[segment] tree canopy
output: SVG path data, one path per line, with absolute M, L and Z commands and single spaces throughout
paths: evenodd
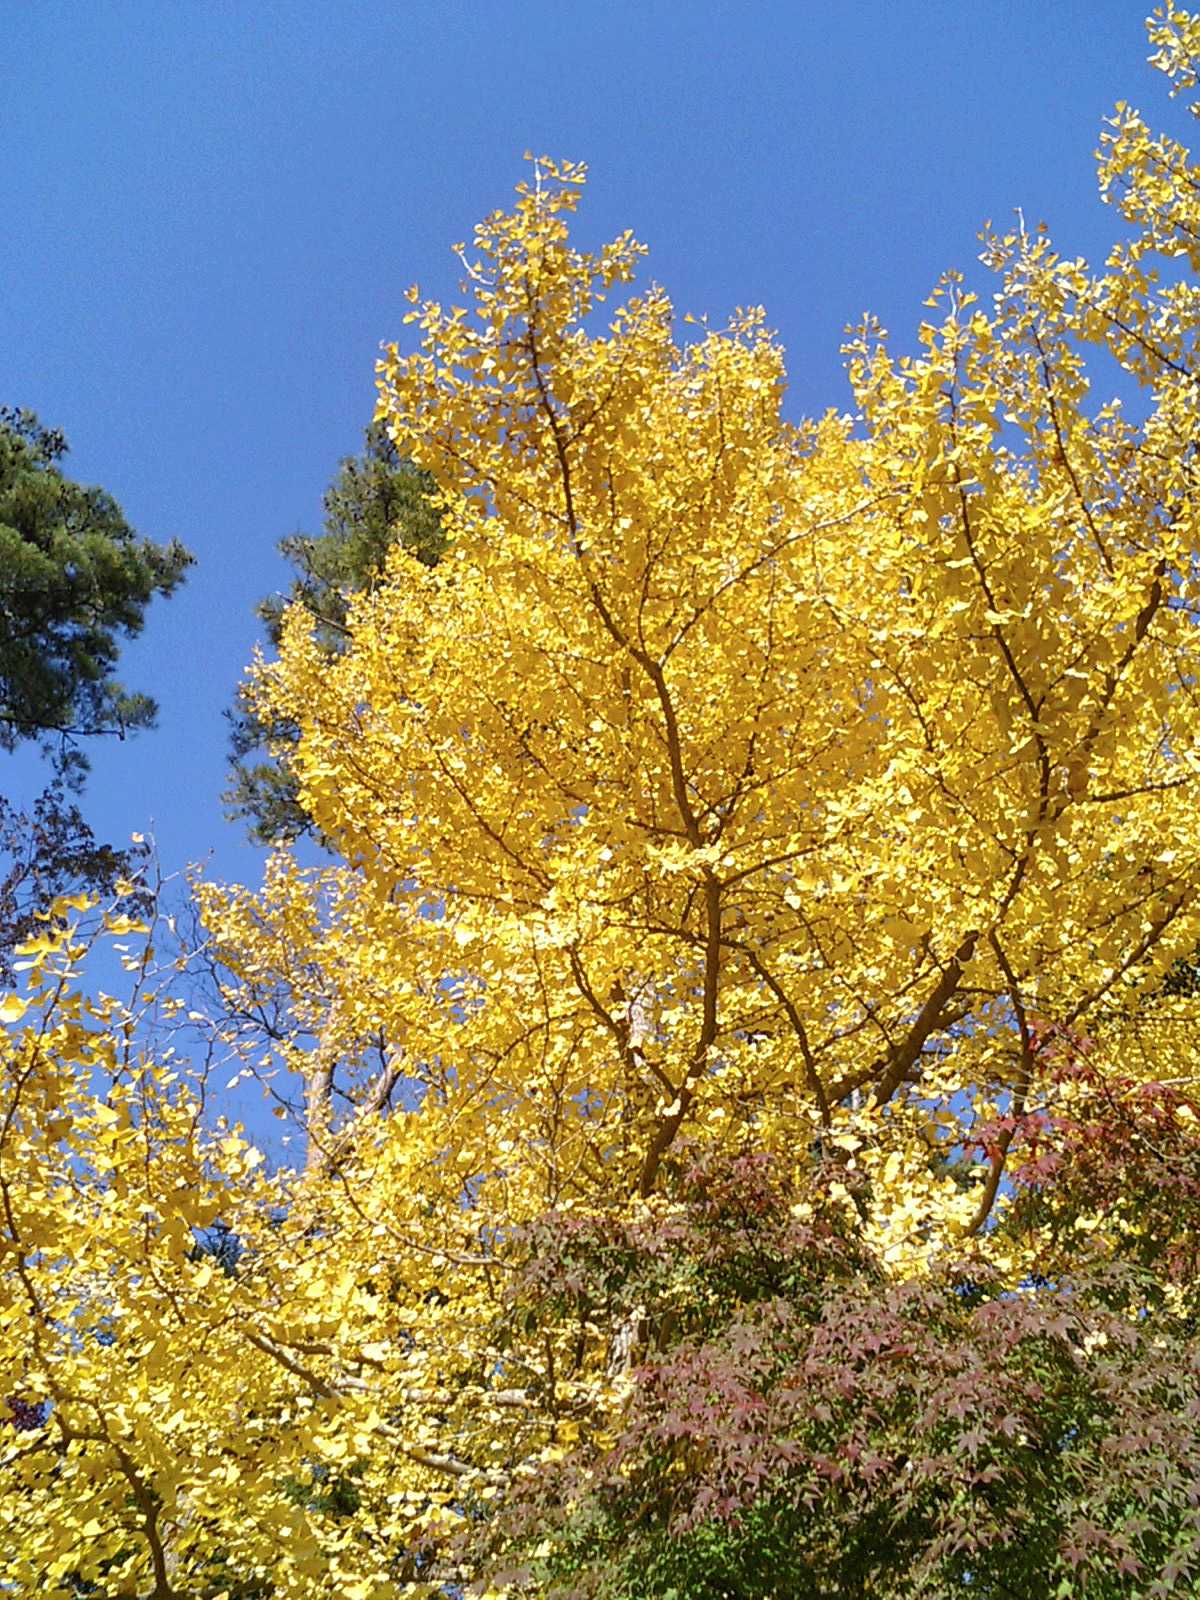
M 88 766 L 83 744 L 91 737 L 126 733 L 152 724 L 156 710 L 151 696 L 125 691 L 115 677 L 120 638 L 138 634 L 151 599 L 172 593 L 192 559 L 179 543 L 160 547 L 135 535 L 111 495 L 68 479 L 59 466 L 68 448 L 62 433 L 43 427 L 31 412 L 0 407 L 0 750 L 11 752 L 24 742 L 37 743 L 52 760 L 52 781 L 27 809 L 0 795 L 0 979 L 10 979 L 12 948 L 35 930 L 38 917 L 57 896 L 74 891 L 108 894 L 119 879 L 133 872 L 138 854 L 97 841 L 71 791 L 80 788 Z
M 143 625 L 146 608 L 155 595 L 170 595 L 192 559 L 177 541 L 163 547 L 134 535 L 113 498 L 102 489 L 76 484 L 58 466 L 68 447 L 61 433 L 43 427 L 30 412 L 0 410 L 0 749 L 11 750 L 24 740 L 36 740 L 54 751 L 65 773 L 78 773 L 87 768 L 77 742 L 83 737 L 128 731 L 151 724 L 156 707 L 148 694 L 125 691 L 114 675 L 121 637 L 134 637 Z
M 27 945 L 28 987 L 10 998 L 0 1128 L 0 1224 L 6 1244 L 0 1382 L 10 1413 L 0 1579 L 26 1593 L 362 1600 L 455 1594 L 657 1600 L 691 1596 L 1168 1597 L 1200 1583 L 1200 1378 L 1195 1267 L 1200 1128 L 1195 996 L 1174 980 L 1200 937 L 1197 491 L 1200 168 L 1123 105 L 1103 133 L 1100 182 L 1126 227 L 1098 269 L 1023 228 L 987 237 L 992 301 L 947 275 L 907 356 L 869 321 L 848 344 L 854 412 L 789 419 L 782 352 L 759 310 L 682 326 L 662 288 L 634 284 L 643 251 L 628 233 L 592 252 L 570 236 L 585 170 L 547 158 L 464 250 L 462 306 L 410 296 L 414 347 L 389 347 L 379 367 L 379 416 L 398 456 L 431 479 L 446 550 L 430 565 L 392 539 L 381 575 L 339 609 L 336 649 L 303 596 L 281 616 L 278 655 L 253 669 L 250 714 L 288 727 L 288 782 L 335 859 L 316 869 L 278 848 L 260 890 L 202 882 L 197 892 L 224 997 L 191 1061 L 161 1034 L 181 1008 L 148 948 L 128 947 L 134 1003 L 74 994 L 83 940 L 67 914 Z M 265 1086 L 297 1142 L 295 1163 L 272 1171 L 242 1133 L 205 1115 L 225 1057 Z M 1158 65 L 1187 93 L 1200 76 L 1200 21 L 1175 11 L 1151 25 Z M 118 907 L 107 926 L 128 942 L 137 924 Z

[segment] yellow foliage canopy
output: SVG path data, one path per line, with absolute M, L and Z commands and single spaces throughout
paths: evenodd
M 972 1125 L 1039 1102 L 1038 1025 L 1047 1020 L 1120 1040 L 1125 1016 L 1151 1009 L 1165 970 L 1200 941 L 1197 669 L 1197 290 L 1152 274 L 1155 256 L 1196 258 L 1200 183 L 1181 152 L 1122 107 L 1106 136 L 1101 179 L 1134 231 L 1098 273 L 1024 231 L 987 240 L 1000 291 L 987 310 L 951 275 L 937 289 L 918 357 L 898 357 L 870 324 L 848 346 L 856 413 L 788 421 L 782 352 L 756 310 L 685 334 L 658 287 L 602 309 L 632 279 L 642 250 L 627 234 L 594 255 L 569 238 L 584 169 L 547 160 L 463 252 L 464 305 L 413 300 L 416 349 L 389 348 L 379 368 L 379 411 L 399 450 L 436 478 L 451 547 L 432 571 L 397 550 L 386 581 L 354 603 L 347 651 L 331 665 L 296 607 L 277 660 L 254 671 L 264 711 L 298 723 L 300 796 L 342 863 L 313 872 L 278 854 L 261 893 L 203 885 L 200 899 L 227 967 L 230 1015 L 272 1019 L 273 1049 L 303 1083 L 307 1163 L 297 1174 L 251 1176 L 240 1141 L 204 1145 L 195 1103 L 147 1060 L 102 1095 L 81 1088 L 70 1035 L 18 1035 L 7 1060 L 0 1166 L 10 1263 L 3 1313 L 21 1363 L 5 1382 L 53 1401 L 0 1503 L 11 1580 L 65 1595 L 66 1574 L 114 1561 L 133 1592 L 192 1594 L 204 1561 L 273 1576 L 278 1596 L 431 1593 L 419 1555 L 470 1487 L 491 1496 L 578 1426 L 601 1428 L 623 1391 L 611 1328 L 574 1351 L 495 1343 L 517 1230 L 551 1208 L 658 1206 L 682 1141 L 782 1151 L 802 1174 L 816 1150 L 841 1153 L 856 1225 L 897 1272 L 917 1272 L 974 1233 L 1004 1271 L 1022 1270 L 986 1227 L 1002 1191 L 1003 1147 L 964 1184 L 951 1158 Z M 317 1467 L 355 1462 L 357 1507 L 337 1519 L 312 1508 Z M 243 1241 L 245 1267 L 224 1276 L 187 1246 L 219 1214 Z M 1161 64 L 1191 88 L 1186 19 L 1158 30 Z M 80 1332 L 94 1313 L 114 1329 L 108 1344 Z
M 573 249 L 566 229 L 583 174 L 544 161 L 512 213 L 488 219 L 465 261 L 473 306 L 417 305 L 421 349 L 380 363 L 380 412 L 400 449 L 437 477 L 453 542 L 432 572 L 398 553 L 388 582 L 355 605 L 350 650 L 331 670 L 296 611 L 278 662 L 259 670 L 259 693 L 304 731 L 297 762 L 304 802 L 343 856 L 336 962 L 322 961 L 338 1023 L 379 1026 L 422 1100 L 408 1119 L 440 1166 L 447 1201 L 490 1172 L 506 1216 L 601 1192 L 654 1193 L 663 1159 L 682 1130 L 807 1147 L 856 1115 L 879 1143 L 940 1138 L 938 1116 L 955 1094 L 1026 1093 L 1031 1065 L 1022 1027 L 1036 1014 L 1071 1025 L 1155 987 L 1168 961 L 1195 942 L 1195 498 L 1190 486 L 1194 385 L 1148 351 L 1108 338 L 1107 302 L 1129 286 L 1057 259 L 1041 236 L 991 240 L 1004 287 L 990 316 L 950 278 L 918 359 L 894 359 L 871 327 L 850 348 L 859 417 L 786 422 L 782 355 L 756 312 L 681 344 L 661 290 L 630 299 L 607 327 L 595 307 L 633 268 L 639 250 L 627 237 L 595 256 Z M 1088 342 L 1102 338 L 1151 392 L 1151 420 L 1135 430 L 1116 404 L 1092 405 L 1081 365 Z M 923 1248 L 970 1222 L 974 1198 L 949 1184 L 941 1203 L 921 1194 Z M 273 910 L 285 919 L 295 877 L 277 862 Z

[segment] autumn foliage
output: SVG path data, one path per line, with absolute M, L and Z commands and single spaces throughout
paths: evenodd
M 1163 981 L 1200 944 L 1196 443 L 1200 170 L 1124 106 L 1104 132 L 1100 180 L 1126 231 L 1098 270 L 1023 229 L 985 239 L 994 299 L 945 278 L 908 356 L 868 322 L 847 346 L 854 410 L 789 420 L 782 352 L 757 310 L 719 327 L 678 318 L 660 287 L 633 287 L 643 250 L 628 234 L 595 253 L 571 241 L 584 169 L 547 160 L 462 251 L 463 305 L 410 298 L 415 341 L 381 360 L 378 410 L 399 455 L 435 483 L 445 553 L 430 567 L 396 544 L 383 579 L 348 605 L 344 645 L 331 655 L 303 604 L 283 617 L 277 658 L 254 664 L 246 703 L 263 727 L 286 726 L 288 783 L 335 859 L 315 869 L 279 848 L 260 888 L 197 886 L 220 1003 L 192 1018 L 212 1054 L 162 1042 L 179 1002 L 134 945 L 135 1007 L 76 993 L 79 934 L 53 923 L 27 950 L 30 989 L 11 1001 L 0 1126 L 0 1210 L 6 1253 L 0 1392 L 11 1395 L 0 1575 L 22 1593 L 351 1599 L 428 1594 L 651 1596 L 1172 1595 L 1200 1581 L 1200 1393 L 1193 1260 L 1200 1173 L 1194 998 Z M 292 1129 L 295 1166 L 271 1172 L 240 1132 L 214 1126 L 206 1069 L 219 1053 L 263 1083 Z M 1200 23 L 1175 12 L 1150 32 L 1174 88 L 1195 88 Z

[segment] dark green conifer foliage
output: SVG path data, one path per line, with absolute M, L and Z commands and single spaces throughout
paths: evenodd
M 102 489 L 80 485 L 66 476 L 59 465 L 68 448 L 62 433 L 42 427 L 33 413 L 0 407 L 0 749 L 8 751 L 31 739 L 53 756 L 59 777 L 77 787 L 88 767 L 78 741 L 89 736 L 124 733 L 153 724 L 156 706 L 149 694 L 127 691 L 114 675 L 121 641 L 139 634 L 151 599 L 173 592 L 193 557 L 176 541 L 161 546 L 135 535 L 112 496 Z
M 147 856 L 144 847 L 120 850 L 96 839 L 74 798 L 89 767 L 82 741 L 102 734 L 119 736 L 153 723 L 156 707 L 150 694 L 126 691 L 115 675 L 121 640 L 138 635 L 151 599 L 173 592 L 193 558 L 177 541 L 163 546 L 137 536 L 108 492 L 74 482 L 60 468 L 68 446 L 62 432 L 43 427 L 32 412 L 0 406 L 0 751 L 11 752 L 27 742 L 39 746 L 52 762 L 53 779 L 31 805 L 22 808 L 0 794 L 0 984 L 11 982 L 13 948 L 36 930 L 38 916 L 56 895 L 84 890 L 106 895 L 122 877 L 136 880 Z
M 324 500 L 324 532 L 318 536 L 299 534 L 280 540 L 279 549 L 296 574 L 286 591 L 267 597 L 257 608 L 271 644 L 278 645 L 285 609 L 294 602 L 305 606 L 316 620 L 318 640 L 331 657 L 342 648 L 351 597 L 369 588 L 382 576 L 390 550 L 399 543 L 427 565 L 435 565 L 446 545 L 438 512 L 431 500 L 432 480 L 399 456 L 380 425 L 368 428 L 363 453 L 343 460 Z M 264 720 L 241 695 L 228 715 L 231 725 L 231 782 L 225 796 L 231 818 L 245 818 L 254 841 L 268 844 L 312 834 L 312 825 L 298 801 L 287 752 L 299 735 L 295 725 L 282 719 Z

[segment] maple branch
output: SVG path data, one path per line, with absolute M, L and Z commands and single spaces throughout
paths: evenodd
M 531 878 L 544 890 L 550 888 L 550 880 L 541 869 L 526 862 L 482 814 L 475 800 L 461 779 L 447 765 L 440 751 L 434 750 L 435 758 L 444 776 L 457 793 L 478 827 L 520 870 Z
M 409 1445 L 398 1428 L 392 1423 L 376 1423 L 374 1431 L 398 1446 L 415 1463 L 458 1477 L 472 1476 L 489 1483 L 503 1484 L 507 1482 L 503 1475 L 479 1468 L 447 1451 L 437 1451 Z M 283 1350 L 272 1340 L 254 1330 L 245 1330 L 247 1340 L 305 1383 L 321 1399 L 339 1399 L 364 1388 L 361 1380 L 351 1379 L 333 1383 L 327 1381 Z M 160 1592 L 157 1588 L 150 1600 L 177 1600 L 170 1590 Z M 510 1397 L 516 1391 L 504 1391 L 504 1402 L 512 1403 Z
M 564 437 L 561 420 L 554 406 L 541 366 L 537 342 L 535 307 L 536 303 L 531 286 L 527 285 L 528 304 L 528 347 L 531 367 L 543 411 L 549 424 L 559 465 L 564 495 L 564 508 L 573 550 L 577 555 L 581 553 L 578 524 L 574 503 L 573 490 L 567 450 L 569 440 Z
M 722 581 L 708 598 L 693 610 L 692 614 L 677 632 L 668 646 L 663 658 L 664 664 L 684 641 L 691 630 L 727 591 L 743 583 L 763 566 L 775 562 L 781 553 L 796 543 L 817 533 L 831 531 L 857 519 L 886 500 L 896 498 L 900 490 L 885 490 L 860 502 L 848 511 L 806 526 L 784 537 L 767 550 L 762 551 L 731 576 Z
M 274 1341 L 252 1329 L 245 1329 L 245 1336 L 249 1342 L 307 1385 L 312 1392 L 322 1399 L 335 1399 L 340 1391 L 278 1346 Z
M 1152 922 L 1147 932 L 1119 966 L 1111 971 L 1104 980 L 1081 998 L 1062 1020 L 1062 1026 L 1068 1027 L 1101 998 L 1130 970 L 1137 965 L 1156 945 L 1174 920 L 1189 902 L 1190 894 L 1185 890 L 1179 893 L 1175 899 L 1164 911 L 1160 918 Z
M 716 1037 L 721 941 L 720 933 L 721 885 L 707 865 L 704 882 L 706 940 L 701 1031 L 683 1082 L 677 1089 L 674 1101 L 659 1123 L 644 1160 L 638 1188 L 643 1197 L 652 1191 L 661 1160 L 675 1138 L 694 1097 L 694 1086 L 707 1062 L 708 1052 Z M 610 611 L 595 579 L 589 575 L 586 582 L 593 603 L 609 635 L 639 663 L 654 687 L 663 717 L 673 796 L 686 836 L 695 850 L 703 847 L 704 839 L 688 794 L 679 727 L 662 664 L 626 636 Z M 542 372 L 537 344 L 533 296 L 529 289 L 528 348 L 534 379 L 553 438 L 563 490 L 565 511 L 573 550 L 582 558 L 566 438 Z
M 305 1128 L 307 1135 L 305 1171 L 312 1172 L 330 1165 L 336 1160 L 336 1145 L 326 1142 L 331 1136 L 330 1122 L 334 1066 L 331 1060 L 317 1059 L 315 1066 L 306 1068 L 302 1075 L 305 1106 Z
M 1102 731 L 1102 720 L 1110 708 L 1118 687 L 1137 650 L 1145 638 L 1166 597 L 1163 581 L 1166 569 L 1165 562 L 1160 559 L 1146 600 L 1136 615 L 1133 631 L 1121 656 L 1112 668 L 1104 674 L 1104 690 L 1097 703 L 1088 727 L 1078 748 L 1077 763 L 1085 765 Z
M 1035 1046 L 1021 989 L 996 932 L 989 933 L 989 942 L 1004 975 L 1017 1019 L 1021 1043 L 1021 1063 L 1017 1082 L 1013 1089 L 1010 1115 L 1015 1119 L 1022 1117 L 1035 1063 Z M 991 1154 L 988 1173 L 975 1212 L 962 1230 L 964 1237 L 973 1237 L 984 1227 L 995 1204 L 1010 1148 L 1016 1132 L 1015 1127 L 1001 1131 Z
M 336 1178 L 341 1185 L 347 1201 L 361 1220 L 373 1229 L 382 1228 L 389 1237 L 406 1248 L 450 1264 L 481 1269 L 489 1273 L 493 1268 L 508 1271 L 516 1270 L 511 1263 L 498 1256 L 473 1256 L 417 1239 L 403 1232 L 379 1216 L 372 1216 L 367 1213 L 353 1191 L 345 1170 L 339 1165 L 329 1175 Z
M 129 1486 L 142 1518 L 143 1530 L 150 1553 L 155 1586 L 147 1600 L 183 1600 L 171 1584 L 166 1554 L 159 1528 L 160 1509 L 158 1500 L 137 1469 L 132 1459 L 119 1442 L 108 1436 L 107 1441 L 117 1459 L 121 1471 Z
M 804 1062 L 806 1079 L 817 1103 L 822 1124 L 827 1129 L 831 1123 L 831 1114 L 828 1100 L 816 1064 L 804 1024 L 796 1007 L 782 986 L 761 960 L 757 952 L 743 942 L 726 938 L 724 942 L 740 950 L 746 957 L 754 971 L 773 993 L 783 1008 L 796 1035 Z
M 961 980 L 964 966 L 972 959 L 979 936 L 978 930 L 968 933 L 942 972 L 937 984 L 928 997 L 906 1036 L 895 1044 L 886 1057 L 876 1063 L 872 1073 L 882 1067 L 883 1072 L 875 1091 L 876 1105 L 883 1106 L 892 1098 L 915 1063 L 931 1033 L 937 1028 L 947 1005 L 955 993 Z
M 718 1030 L 718 993 L 721 957 L 721 883 L 706 866 L 704 884 L 706 928 L 701 1029 L 684 1079 L 678 1089 L 675 1100 L 661 1119 L 646 1154 L 637 1190 L 644 1199 L 652 1192 L 662 1159 L 675 1139 L 692 1103 L 695 1087 L 707 1064 L 709 1051 L 716 1038 Z
M 1086 498 L 1068 453 L 1060 418 L 1048 358 L 1036 324 L 1031 326 L 1030 333 L 1038 352 L 1041 372 L 1059 458 L 1068 476 L 1077 502 L 1083 514 L 1106 571 L 1111 576 L 1114 570 L 1110 554 L 1097 524 L 1090 504 Z
M 620 1021 L 609 1012 L 596 995 L 587 977 L 576 944 L 568 947 L 568 956 L 575 982 L 592 1010 L 615 1039 L 627 1065 L 638 1075 L 647 1068 L 673 1097 L 676 1091 L 674 1083 L 657 1063 L 649 1059 L 632 1043 L 632 1031 L 627 1021 Z

